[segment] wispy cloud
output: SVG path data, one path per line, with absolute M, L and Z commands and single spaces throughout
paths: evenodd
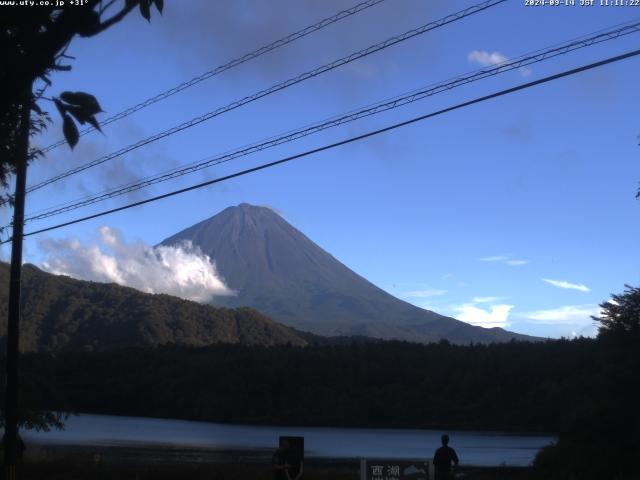
M 501 255 L 500 255 L 495 256 L 483 257 L 478 260 L 485 262 L 503 262 L 509 260 L 509 257 Z
M 486 262 L 496 262 L 503 263 L 509 266 L 521 266 L 529 263 L 528 260 L 512 258 L 512 257 L 505 255 L 494 255 L 496 256 L 491 256 L 479 258 L 479 261 Z
M 453 308 L 457 311 L 455 318 L 470 324 L 487 328 L 498 327 L 505 327 L 509 325 L 509 314 L 514 306 L 505 304 L 491 305 L 487 308 L 482 308 L 474 304 L 469 303 Z
M 482 296 L 478 297 L 474 297 L 473 300 L 474 303 L 493 303 L 504 300 L 504 297 L 486 296 Z
M 530 76 L 533 72 L 533 70 L 529 67 L 521 67 L 518 69 L 522 77 L 526 77 Z
M 507 56 L 498 51 L 490 52 L 482 50 L 473 50 L 466 56 L 469 62 L 478 64 L 482 66 L 491 66 L 503 63 L 509 60 Z M 519 72 L 522 77 L 527 77 L 531 75 L 532 71 L 531 67 L 519 67 Z
M 520 266 L 529 263 L 528 260 L 518 259 L 509 259 L 511 260 L 507 260 L 505 263 L 510 266 Z
M 429 298 L 438 296 L 442 296 L 447 294 L 447 290 L 437 289 L 426 289 L 422 290 L 416 290 L 404 292 L 403 295 L 407 297 L 418 298 Z
M 525 317 L 538 323 L 552 325 L 558 324 L 567 325 L 581 325 L 585 326 L 593 322 L 590 316 L 598 316 L 601 312 L 599 305 L 589 304 L 583 305 L 569 305 L 556 308 L 529 312 L 524 314 Z
M 541 280 L 545 282 L 558 288 L 567 289 L 571 289 L 580 291 L 585 292 L 589 292 L 590 290 L 588 287 L 582 284 L 569 283 L 569 282 L 562 280 L 557 280 L 542 278 Z
M 476 63 L 482 66 L 490 66 L 502 63 L 507 61 L 508 57 L 501 53 L 496 51 L 491 53 L 486 51 L 476 50 L 472 50 L 467 56 L 468 61 L 472 63 Z

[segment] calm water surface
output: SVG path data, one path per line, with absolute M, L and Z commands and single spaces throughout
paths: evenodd
M 28 441 L 64 445 L 159 446 L 194 447 L 221 450 L 273 450 L 280 435 L 305 436 L 305 456 L 310 457 L 351 458 L 431 458 L 435 449 L 440 445 L 441 431 L 427 430 L 256 426 L 235 425 L 161 419 L 81 414 L 68 419 L 65 430 L 48 432 L 24 432 L 24 438 Z M 495 432 L 449 431 L 452 446 L 456 449 L 461 460 L 465 465 L 490 466 L 502 465 L 521 466 L 529 465 L 539 449 L 556 439 L 551 435 L 519 435 Z

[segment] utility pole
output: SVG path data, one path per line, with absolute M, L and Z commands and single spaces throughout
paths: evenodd
M 19 353 L 19 330 L 21 309 L 20 304 L 23 236 L 26 178 L 29 149 L 30 117 L 32 86 L 30 82 L 28 87 L 25 91 L 21 103 L 16 155 L 16 184 L 14 198 L 14 210 L 10 274 L 8 317 L 6 371 L 4 452 L 6 480 L 15 480 L 18 460 L 18 375 Z

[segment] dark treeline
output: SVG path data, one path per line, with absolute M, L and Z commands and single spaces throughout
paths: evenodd
M 540 478 L 547 480 L 593 479 L 636 480 L 640 477 L 640 467 L 637 463 L 640 455 L 640 289 L 628 286 L 623 294 L 613 295 L 612 300 L 601 304 L 601 317 L 597 319 L 600 325 L 596 345 L 598 353 L 590 374 L 592 383 L 591 394 L 577 401 L 571 420 L 564 425 L 557 444 L 546 448 L 537 457 L 535 463 Z
M 104 352 L 79 352 L 54 355 L 30 354 L 22 359 L 25 376 L 54 387 L 56 401 L 41 406 L 82 412 L 179 418 L 228 422 L 314 425 L 481 429 L 559 431 L 574 414 L 577 407 L 593 395 L 594 383 L 603 354 L 596 340 L 580 340 L 457 346 L 446 343 L 423 345 L 400 342 L 356 343 L 350 345 L 310 347 L 254 347 L 223 345 L 201 348 L 176 347 L 135 348 Z
M 22 360 L 22 395 L 20 404 L 23 418 L 41 424 L 54 423 L 43 412 L 60 410 L 125 415 L 151 416 L 238 423 L 505 430 L 558 432 L 560 440 L 537 455 L 531 477 L 548 480 L 593 479 L 627 480 L 640 478 L 637 462 L 640 453 L 640 289 L 631 287 L 602 306 L 598 339 L 557 340 L 548 342 L 458 346 L 445 342 L 427 345 L 397 342 L 340 341 L 334 345 L 311 341 L 311 347 L 219 345 L 206 347 L 164 346 L 95 351 L 26 354 Z

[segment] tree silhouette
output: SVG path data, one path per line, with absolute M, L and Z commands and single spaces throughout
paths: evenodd
M 640 289 L 626 286 L 625 291 L 600 305 L 602 309 L 600 316 L 592 318 L 600 323 L 596 351 L 592 353 L 596 361 L 591 376 L 591 388 L 587 390 L 579 405 L 575 406 L 573 417 L 568 426 L 560 432 L 558 443 L 543 450 L 536 460 L 536 465 L 541 472 L 541 477 L 550 480 L 572 478 L 578 478 L 586 480 L 608 478 L 625 480 L 638 478 L 638 469 L 636 459 L 640 457 L 640 412 L 637 407 L 640 403 Z
M 64 136 L 70 146 L 74 147 L 78 140 L 78 131 L 76 122 L 82 124 L 88 123 L 99 129 L 95 115 L 101 111 L 100 105 L 94 96 L 83 92 L 64 92 L 57 97 L 45 97 L 45 92 L 51 85 L 50 74 L 56 71 L 70 71 L 73 58 L 67 55 L 67 50 L 74 37 L 94 37 L 119 22 L 137 7 L 145 19 L 150 20 L 152 5 L 162 12 L 164 0 L 88 0 L 81 5 L 53 6 L 2 6 L 0 16 L 0 86 L 0 184 L 5 190 L 8 186 L 8 177 L 16 171 L 16 167 L 22 160 L 20 142 L 21 106 L 27 101 L 33 114 L 30 119 L 30 134 L 39 133 L 51 122 L 50 116 L 40 103 L 45 99 L 54 103 L 62 118 Z M 41 156 L 42 152 L 35 149 L 29 149 L 28 160 Z M 39 85 L 33 92 L 32 85 Z
M 22 246 L 27 164 L 44 153 L 29 146 L 29 137 L 42 131 L 51 120 L 49 115 L 39 104 L 39 100 L 48 100 L 54 103 L 62 118 L 63 133 L 68 144 L 73 148 L 78 141 L 79 135 L 76 123 L 89 123 L 99 129 L 95 115 L 102 110 L 94 95 L 83 92 L 64 92 L 57 97 L 48 98 L 43 95 L 51 84 L 50 76 L 53 71 L 71 71 L 71 65 L 63 63 L 74 58 L 65 54 L 74 36 L 91 37 L 96 36 L 119 22 L 137 6 L 145 19 L 150 20 L 152 4 L 162 13 L 163 0 L 84 0 L 46 3 L 59 5 L 22 5 L 20 1 L 12 5 L 3 5 L 0 17 L 0 125 L 0 186 L 7 190 L 9 175 L 15 175 L 15 194 L 6 198 L 13 204 L 13 225 L 6 350 L 5 429 L 4 442 L 6 478 L 15 478 L 18 455 L 18 425 L 33 423 L 25 416 L 24 404 L 19 402 L 19 371 L 20 293 L 22 262 Z M 29 412 L 29 416 L 40 415 L 44 424 L 56 423 L 57 418 L 49 418 L 41 412 Z
M 599 332 L 599 338 L 613 338 L 620 339 L 624 341 L 637 341 L 640 337 L 640 288 L 632 287 L 625 284 L 625 290 L 623 294 L 612 295 L 612 299 L 601 304 L 602 312 L 600 317 L 592 317 L 600 323 Z

